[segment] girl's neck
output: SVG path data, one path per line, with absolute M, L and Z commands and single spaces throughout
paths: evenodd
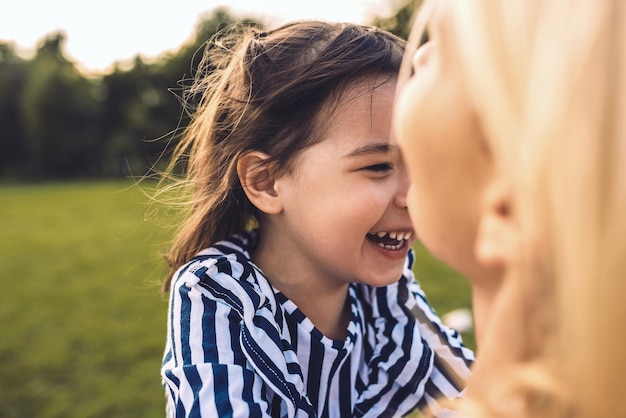
M 283 275 L 278 272 L 272 273 L 270 268 L 268 272 L 262 266 L 258 266 L 263 270 L 271 285 L 292 301 L 324 336 L 331 339 L 345 340 L 351 316 L 351 309 L 348 296 L 348 284 L 334 289 L 323 289 L 315 286 L 315 280 L 302 281 L 294 280 L 294 282 L 286 281 L 281 278 L 295 278 L 287 274 Z
M 295 304 L 322 334 L 331 339 L 345 340 L 351 316 L 351 308 L 348 296 L 349 283 L 331 283 L 323 278 L 310 276 L 310 269 L 294 267 L 294 263 L 284 263 L 280 257 L 276 257 L 276 252 L 263 245 L 263 238 L 251 254 L 252 260 L 263 272 L 265 276 L 274 288 L 278 290 Z
M 319 299 L 316 300 L 307 293 L 290 295 L 281 290 L 281 292 L 295 303 L 298 307 L 321 333 L 329 339 L 338 340 L 345 340 L 351 316 L 351 308 L 349 300 L 345 294 L 342 299 L 341 295 L 330 295 L 337 300 L 323 299 L 323 303 L 319 303 Z

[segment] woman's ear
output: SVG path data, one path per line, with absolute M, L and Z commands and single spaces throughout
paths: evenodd
M 487 187 L 483 203 L 477 234 L 475 246 L 475 254 L 477 259 L 482 265 L 490 267 L 504 267 L 518 256 L 519 246 L 519 232 L 514 218 L 512 193 L 509 183 L 501 177 L 496 176 Z
M 272 173 L 271 168 L 267 161 L 269 157 L 267 154 L 257 151 L 251 151 L 241 157 L 237 163 L 237 171 L 240 182 L 247 197 L 254 206 L 261 211 L 268 214 L 279 214 L 282 210 L 282 203 L 275 189 L 275 179 Z

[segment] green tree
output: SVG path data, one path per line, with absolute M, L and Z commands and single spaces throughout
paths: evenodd
M 373 20 L 372 24 L 383 29 L 395 34 L 400 37 L 406 40 L 409 38 L 412 20 L 416 10 L 418 9 L 422 2 L 422 0 L 404 0 L 399 6 L 393 15 L 386 17 L 378 17 Z
M 133 81 L 134 90 L 125 107 L 127 125 L 125 132 L 142 138 L 142 149 L 147 169 L 157 162 L 165 163 L 165 159 L 158 159 L 177 142 L 179 133 L 184 129 L 189 120 L 188 116 L 182 109 L 182 90 L 191 80 L 206 49 L 211 47 L 210 40 L 219 32 L 235 24 L 261 26 L 258 22 L 248 19 L 239 19 L 230 14 L 226 9 L 218 8 L 209 14 L 205 15 L 194 29 L 192 40 L 183 46 L 174 54 L 167 55 L 157 62 L 147 65 L 140 61 L 136 61 L 134 67 L 123 76 Z
M 160 158 L 164 163 L 167 157 L 161 157 L 167 144 L 172 145 L 178 140 L 177 134 L 187 125 L 188 119 L 181 106 L 183 88 L 191 82 L 201 59 L 207 48 L 211 48 L 210 40 L 220 31 L 237 23 L 262 27 L 261 23 L 232 15 L 227 9 L 216 9 L 202 17 L 193 31 L 193 38 L 174 52 L 163 56 L 157 61 L 146 62 L 138 56 L 130 68 L 118 68 L 104 77 L 89 77 L 79 72 L 73 62 L 67 60 L 63 54 L 65 38 L 64 33 L 51 33 L 41 42 L 34 58 L 29 60 L 21 58 L 10 44 L 0 43 L 0 177 L 59 178 L 132 175 L 143 175 Z M 376 18 L 371 23 L 408 39 L 412 17 L 421 0 L 402 2 L 392 16 Z
M 104 77 L 102 82 L 106 95 L 103 111 L 103 117 L 106 122 L 103 132 L 107 140 L 105 153 L 103 154 L 106 175 L 143 175 L 147 168 L 160 152 L 159 146 L 155 145 L 155 139 L 165 135 L 175 122 L 178 113 L 176 100 L 167 90 L 168 86 L 160 83 L 156 65 L 147 64 L 137 56 L 131 69 L 126 71 L 116 68 L 114 72 Z
M 102 141 L 100 135 L 100 101 L 98 100 L 97 85 L 83 76 L 72 63 L 64 57 L 62 48 L 65 41 L 65 35 L 59 32 L 48 36 L 40 46 L 35 57 L 30 64 L 30 70 L 25 81 L 21 105 L 21 109 L 26 137 L 30 174 L 36 178 L 64 178 L 93 175 L 98 172 Z
M 26 175 L 24 167 L 27 160 L 27 151 L 25 145 L 24 125 L 20 111 L 21 96 L 28 69 L 28 63 L 17 55 L 12 45 L 7 43 L 0 43 L 0 150 L 0 176 L 14 178 Z

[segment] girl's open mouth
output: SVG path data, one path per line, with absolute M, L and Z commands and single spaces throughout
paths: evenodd
M 388 250 L 392 251 L 396 251 L 404 249 L 408 245 L 408 241 L 413 233 L 411 232 L 397 231 L 390 231 L 386 232 L 367 233 L 367 239 L 379 247 Z

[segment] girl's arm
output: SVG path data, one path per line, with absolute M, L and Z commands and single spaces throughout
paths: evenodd
M 424 343 L 432 349 L 434 357 L 433 369 L 425 388 L 425 394 L 422 407 L 426 404 L 432 409 L 441 406 L 441 401 L 452 400 L 463 395 L 465 385 L 470 373 L 470 369 L 475 359 L 474 352 L 463 345 L 462 338 L 458 332 L 443 324 L 428 302 L 424 293 L 411 271 L 406 273 L 410 292 L 415 299 L 411 311 L 418 321 L 418 326 Z

